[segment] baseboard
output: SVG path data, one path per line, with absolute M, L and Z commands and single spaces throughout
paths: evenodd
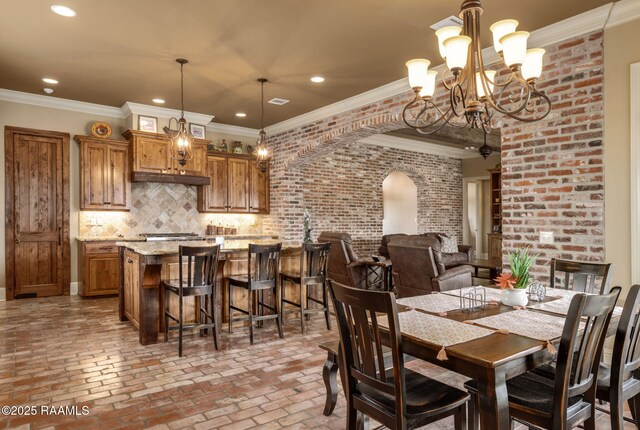
M 70 295 L 78 295 L 80 284 L 80 282 L 71 282 L 70 285 Z
M 6 301 L 6 289 L 7 288 L 4 287 L 0 288 L 0 301 Z

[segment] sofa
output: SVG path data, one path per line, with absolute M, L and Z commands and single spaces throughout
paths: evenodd
M 434 252 L 441 252 L 442 240 L 443 237 L 450 237 L 446 234 L 442 233 L 425 233 L 417 235 L 408 235 L 400 233 L 398 234 L 390 234 L 382 236 L 381 244 L 378 249 L 378 253 L 385 258 L 391 258 L 388 249 L 388 245 L 391 240 L 395 238 L 406 237 L 423 237 L 429 239 L 430 246 L 433 248 Z M 458 252 L 450 253 L 441 253 L 441 260 L 445 268 L 451 268 L 465 264 L 473 259 L 474 249 L 471 245 L 457 245 Z
M 440 242 L 432 236 L 423 236 L 419 235 L 413 236 L 402 235 L 392 238 L 387 244 L 388 251 L 393 265 L 393 274 L 396 292 L 399 298 L 428 294 L 434 292 L 445 291 L 472 286 L 472 276 L 474 269 L 467 265 L 458 265 L 448 268 L 443 264 L 441 253 L 433 248 Z

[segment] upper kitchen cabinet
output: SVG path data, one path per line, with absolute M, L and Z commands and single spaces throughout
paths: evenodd
M 195 139 L 192 144 L 193 157 L 183 166 L 170 156 L 170 138 L 164 134 L 159 134 L 133 130 L 127 130 L 123 135 L 132 145 L 131 151 L 132 181 L 137 182 L 154 182 L 177 183 L 192 185 L 209 185 L 209 177 L 207 173 L 207 140 Z
M 198 211 L 203 212 L 228 213 L 258 213 L 265 214 L 269 213 L 269 179 L 268 166 L 266 172 L 261 172 L 255 159 L 251 156 L 221 153 L 209 156 L 207 162 L 211 185 L 198 188 Z
M 264 173 L 260 168 L 258 163 L 255 159 L 249 162 L 249 212 L 252 213 L 269 214 L 270 192 L 269 162 L 268 161 Z
M 74 140 L 80 144 L 80 210 L 130 210 L 130 197 L 131 189 L 129 159 L 129 143 L 122 141 L 118 141 L 101 138 L 75 135 Z

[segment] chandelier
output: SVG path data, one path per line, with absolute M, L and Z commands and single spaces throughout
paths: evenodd
M 257 80 L 261 85 L 261 129 L 259 133 L 259 137 L 254 151 L 254 155 L 256 156 L 260 170 L 264 173 L 266 171 L 267 161 L 271 158 L 272 150 L 266 143 L 266 133 L 264 129 L 264 84 L 269 81 L 265 78 L 260 78 Z
M 181 96 L 181 114 L 180 119 L 171 118 L 169 122 L 169 127 L 165 126 L 163 130 L 171 139 L 171 144 L 169 153 L 171 158 L 177 160 L 180 165 L 184 166 L 187 162 L 193 158 L 193 152 L 190 148 L 194 138 L 189 132 L 187 128 L 187 122 L 184 116 L 184 84 L 183 69 L 184 65 L 188 63 L 187 59 L 179 58 L 175 61 L 180 64 L 180 70 L 181 82 L 180 86 Z M 177 130 L 172 130 L 170 127 L 172 120 L 177 122 Z
M 458 127 L 482 128 L 486 134 L 492 130 L 492 119 L 495 111 L 522 122 L 532 122 L 540 120 L 547 116 L 551 109 L 551 100 L 541 91 L 536 88 L 537 81 L 541 75 L 544 49 L 527 49 L 528 32 L 516 30 L 519 21 L 511 19 L 498 21 L 490 27 L 493 37 L 494 47 L 502 59 L 506 68 L 503 73 L 487 69 L 483 61 L 480 37 L 480 16 L 483 11 L 480 0 L 465 0 L 461 7 L 460 17 L 463 21 L 463 27 L 447 26 L 436 31 L 440 54 L 445 61 L 448 70 L 443 73 L 442 85 L 449 93 L 449 103 L 445 110 L 440 108 L 433 101 L 436 85 L 437 71 L 428 69 L 431 62 L 425 59 L 414 59 L 407 62 L 409 83 L 415 94 L 414 98 L 403 108 L 403 119 L 405 124 L 423 134 L 435 133 L 446 125 Z

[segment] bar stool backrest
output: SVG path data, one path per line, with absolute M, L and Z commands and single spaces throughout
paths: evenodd
M 216 279 L 218 267 L 219 245 L 213 246 L 198 247 L 182 246 L 179 247 L 179 276 L 180 288 L 199 288 L 210 287 L 214 285 Z M 184 271 L 185 267 L 187 272 L 186 279 L 184 276 Z
M 567 260 L 554 259 L 551 260 L 550 288 L 562 288 L 575 291 L 589 293 L 596 293 L 605 294 L 609 292 L 613 263 L 589 263 Z M 560 276 L 559 272 L 564 272 L 563 282 L 557 283 L 557 281 Z M 596 279 L 600 279 L 596 291 Z
M 327 242 L 328 243 L 303 243 L 300 263 L 301 277 L 302 284 L 324 284 L 326 276 L 331 243 Z
M 279 268 L 280 256 L 282 244 L 278 243 L 273 245 L 266 245 L 250 244 L 248 252 L 248 262 L 249 260 L 248 273 L 249 281 L 253 287 L 275 287 L 279 272 Z M 251 273 L 253 269 L 253 274 Z

